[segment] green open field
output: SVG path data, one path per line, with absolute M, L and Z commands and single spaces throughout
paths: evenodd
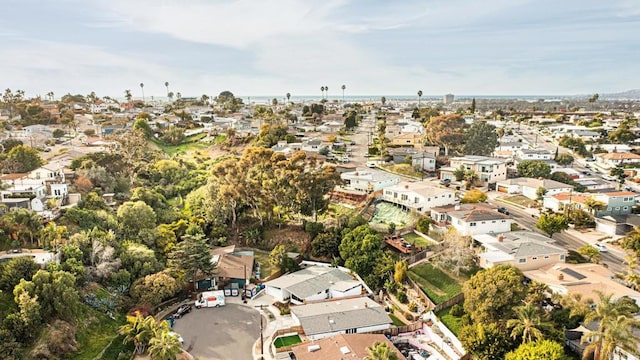
M 151 141 L 160 149 L 166 153 L 171 156 L 177 153 L 185 153 L 191 150 L 198 150 L 207 148 L 212 144 L 208 143 L 199 142 L 208 135 L 203 133 L 195 135 L 185 138 L 181 144 L 177 145 L 168 145 L 155 139 Z M 216 138 L 216 142 L 219 140 Z
M 302 342 L 300 336 L 296 334 L 297 335 L 292 335 L 284 337 L 280 337 L 275 340 L 273 345 L 277 348 L 294 345 Z
M 415 281 L 435 304 L 439 304 L 461 293 L 462 287 L 461 283 L 448 275 L 441 270 L 432 266 L 431 264 L 426 263 L 417 266 L 410 269 L 408 274 L 411 279 Z
M 117 329 L 125 322 L 124 316 L 120 315 L 114 320 L 102 313 L 92 309 L 85 305 L 81 305 L 78 309 L 78 326 L 76 336 L 80 353 L 70 358 L 76 360 L 88 360 L 93 359 L 113 340 L 108 350 L 109 353 L 116 354 L 126 349 L 122 341 L 117 339 Z

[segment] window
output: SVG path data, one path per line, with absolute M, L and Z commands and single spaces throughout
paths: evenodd
M 628 208 L 629 207 L 625 206 L 624 205 L 623 210 L 627 211 L 625 210 L 628 210 Z
M 494 221 L 493 219 L 492 223 L 496 223 L 495 219 Z
M 394 192 L 393 194 L 395 199 L 396 198 L 397 198 L 398 193 Z
M 404 201 L 408 200 L 408 195 L 406 194 L 402 194 L 401 196 L 401 200 Z
M 563 261 L 565 260 L 565 255 L 563 254 L 560 255 L 560 260 L 564 260 Z
M 502 223 L 506 223 L 506 220 L 501 220 Z
M 415 204 L 419 203 L 419 198 L 417 197 L 414 198 L 414 202 Z
M 470 228 L 471 227 L 475 227 L 477 224 L 474 222 L 470 222 L 472 223 L 469 223 Z
M 518 263 L 526 263 L 526 258 L 519 258 L 518 261 Z
M 538 260 L 537 259 L 537 257 L 532 257 L 532 261 Z
M 544 258 L 544 259 L 548 259 L 551 257 L 549 255 L 545 255 Z
M 348 334 L 353 334 L 357 333 L 357 328 L 353 328 L 351 329 L 347 329 L 346 332 Z

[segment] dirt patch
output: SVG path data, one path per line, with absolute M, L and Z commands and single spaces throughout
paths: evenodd
M 280 229 L 277 228 L 265 230 L 264 235 L 265 242 L 273 246 L 281 244 L 287 246 L 289 251 L 304 252 L 309 242 L 309 235 L 303 230 L 301 226 L 287 226 Z

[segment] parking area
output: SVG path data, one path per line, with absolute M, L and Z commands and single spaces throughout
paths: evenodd
M 184 338 L 184 348 L 199 360 L 224 360 L 228 359 L 249 360 L 253 359 L 252 352 L 252 346 L 260 335 L 260 316 L 258 311 L 249 307 L 237 304 L 229 303 L 221 308 L 209 308 L 195 309 L 174 322 L 174 330 Z

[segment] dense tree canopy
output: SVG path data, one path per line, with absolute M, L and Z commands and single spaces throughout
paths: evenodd
M 446 156 L 452 150 L 457 151 L 464 141 L 464 129 L 465 123 L 464 118 L 457 114 L 452 114 L 450 115 L 442 115 L 431 119 L 425 127 L 426 137 L 432 143 L 444 147 Z
M 480 271 L 464 284 L 463 291 L 465 297 L 464 306 L 465 312 L 470 315 L 474 322 L 489 323 L 512 318 L 514 307 L 520 304 L 526 295 L 526 289 L 523 283 L 523 277 L 521 272 L 514 267 L 506 265 L 501 265 Z
M 550 166 L 546 163 L 542 161 L 534 160 L 525 160 L 517 164 L 517 172 L 520 177 L 541 178 L 549 178 L 551 174 L 551 170 Z
M 463 152 L 467 155 L 473 155 L 490 156 L 499 144 L 495 126 L 483 121 L 475 121 L 465 133 Z

